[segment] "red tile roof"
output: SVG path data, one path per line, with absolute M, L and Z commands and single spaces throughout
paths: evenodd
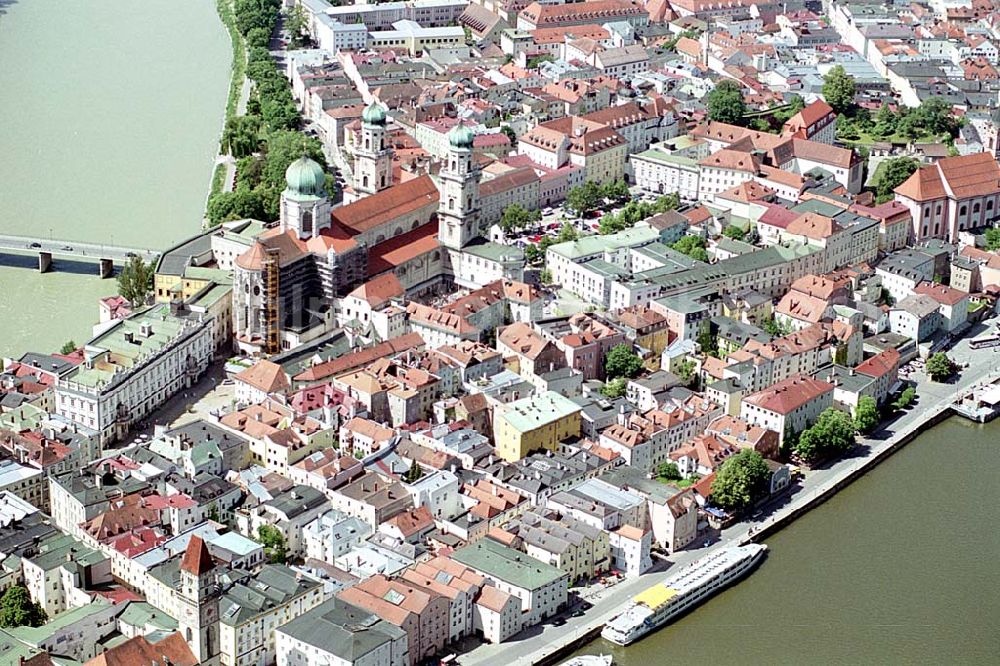
M 834 386 L 830 383 L 802 375 L 795 375 L 775 384 L 768 388 L 745 397 L 744 402 L 778 414 L 786 415 L 827 393 L 832 393 Z
M 856 366 L 855 371 L 858 373 L 875 378 L 879 378 L 898 369 L 898 365 L 900 360 L 900 355 L 898 351 L 894 349 L 887 349 Z
M 395 185 L 387 189 L 332 211 L 332 218 L 350 231 L 354 236 L 405 216 L 425 206 L 436 206 L 438 202 L 438 191 L 430 176 L 426 175 Z
M 198 576 L 210 572 L 214 567 L 214 563 L 206 545 L 201 537 L 194 535 L 190 539 L 180 565 L 180 569 Z
M 288 388 L 290 384 L 289 379 L 280 365 L 267 360 L 261 360 L 237 374 L 235 379 L 267 393 L 277 392 Z
M 368 263 L 368 277 L 373 277 L 396 268 L 421 255 L 429 253 L 441 247 L 437 237 L 438 227 L 436 220 L 432 220 L 418 228 L 375 245 L 369 250 Z M 370 199 L 377 195 L 362 200 Z
M 120 644 L 85 662 L 84 666 L 133 666 L 168 663 L 172 666 L 198 666 L 198 661 L 179 631 L 174 633 L 153 644 L 145 636 L 136 636 Z

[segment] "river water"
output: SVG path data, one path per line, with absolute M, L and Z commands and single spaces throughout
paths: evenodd
M 625 649 L 598 639 L 577 654 L 611 654 L 619 666 L 651 666 L 661 664 L 1000 664 L 1000 483 L 1000 423 L 979 427 L 955 417 L 927 431 L 875 469 L 768 540 L 769 556 L 753 574 L 671 625 Z
M 0 0 L 0 232 L 104 242 L 137 247 L 162 248 L 199 230 L 228 89 L 231 53 L 229 37 L 216 14 L 214 0 Z M 97 298 L 115 293 L 115 281 L 97 279 L 95 264 L 79 263 L 72 272 L 40 273 L 20 266 L 37 266 L 35 257 L 14 258 L 0 254 L 0 356 L 18 355 L 25 350 L 51 351 L 70 338 L 82 343 L 97 319 Z

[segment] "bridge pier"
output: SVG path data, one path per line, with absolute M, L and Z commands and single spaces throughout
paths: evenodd
M 50 271 L 52 267 L 52 254 L 49 252 L 39 252 L 38 257 L 38 267 L 40 273 L 45 273 Z
M 102 258 L 99 260 L 98 271 L 99 276 L 103 279 L 113 276 L 114 267 L 113 260 Z

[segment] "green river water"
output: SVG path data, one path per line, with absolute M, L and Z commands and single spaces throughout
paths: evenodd
M 769 556 L 753 574 L 671 625 L 625 649 L 598 639 L 577 654 L 611 654 L 619 666 L 650 666 L 666 664 L 1000 664 L 1000 482 L 1000 422 L 983 427 L 955 418 L 928 430 L 874 470 L 767 540 Z
M 216 14 L 214 0 L 0 0 L 0 232 L 158 248 L 196 232 L 200 225 L 227 96 L 231 54 L 229 37 Z M 95 264 L 77 264 L 75 273 L 57 271 L 43 275 L 20 265 L 36 266 L 36 258 L 0 255 L 0 356 L 18 355 L 26 350 L 53 351 L 69 338 L 83 342 L 97 318 L 97 298 L 116 292 L 114 281 L 97 279 Z

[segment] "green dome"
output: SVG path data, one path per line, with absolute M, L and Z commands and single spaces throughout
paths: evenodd
M 449 144 L 455 148 L 472 148 L 474 140 L 475 134 L 473 130 L 461 124 L 457 124 L 448 134 Z
M 285 175 L 287 187 L 293 192 L 304 195 L 323 196 L 325 188 L 325 175 L 321 166 L 317 162 L 304 155 L 289 165 Z
M 383 108 L 375 102 L 365 107 L 362 113 L 362 119 L 364 123 L 372 125 L 383 125 L 386 121 L 386 114 Z

